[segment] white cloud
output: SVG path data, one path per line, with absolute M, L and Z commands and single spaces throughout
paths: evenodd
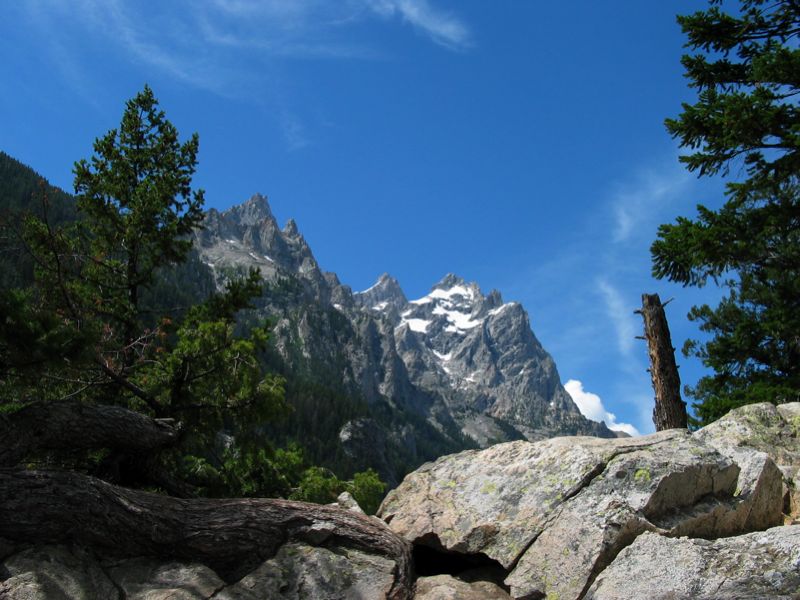
M 601 399 L 598 395 L 584 390 L 582 382 L 578 380 L 570 379 L 563 386 L 570 395 L 582 414 L 588 419 L 600 422 L 605 422 L 610 429 L 616 431 L 621 431 L 633 436 L 640 435 L 640 432 L 633 425 L 626 423 L 618 423 L 614 414 L 606 410 Z
M 292 99 L 292 82 L 282 64 L 287 60 L 336 60 L 351 59 L 372 60 L 383 56 L 384 50 L 374 42 L 354 40 L 352 26 L 371 21 L 377 27 L 386 27 L 391 21 L 408 24 L 435 43 L 452 50 L 462 50 L 470 46 L 470 31 L 461 19 L 434 6 L 433 0 L 211 0 L 174 0 L 153 8 L 122 0 L 32 0 L 22 5 L 27 15 L 42 29 L 39 38 L 48 40 L 53 51 L 53 61 L 68 85 L 77 91 L 95 89 L 93 93 L 83 92 L 87 98 L 92 98 L 103 83 L 91 76 L 92 71 L 75 40 L 94 38 L 103 43 L 109 54 L 120 54 L 130 62 L 145 67 L 148 82 L 153 83 L 150 73 L 159 73 L 174 81 L 224 97 L 263 104 L 283 134 L 289 151 L 309 146 L 314 137 Z
M 674 199 L 685 193 L 687 186 L 693 177 L 673 158 L 670 163 L 659 170 L 649 169 L 641 170 L 628 182 L 618 187 L 613 196 L 612 207 L 614 220 L 613 239 L 615 243 L 626 242 L 639 231 L 649 240 L 653 234 L 649 222 L 658 217 L 660 207 L 670 205 Z
M 631 302 L 627 302 L 617 288 L 601 277 L 596 283 L 605 303 L 606 312 L 614 327 L 617 339 L 617 346 L 620 353 L 627 358 L 631 357 L 636 334 L 634 308 Z
M 463 49 L 471 45 L 471 35 L 467 26 L 459 19 L 451 14 L 443 12 L 435 8 L 426 0 L 367 0 L 372 10 L 379 15 L 386 17 L 400 16 L 402 19 L 427 35 L 436 43 L 452 49 Z
M 279 120 L 280 126 L 289 150 L 299 150 L 307 146 L 311 143 L 306 134 L 304 124 L 294 115 L 287 111 L 283 111 L 280 115 Z

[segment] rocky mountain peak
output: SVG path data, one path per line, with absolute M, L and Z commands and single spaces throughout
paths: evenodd
M 383 311 L 390 307 L 400 310 L 407 305 L 408 301 L 404 293 L 397 280 L 389 275 L 388 273 L 384 273 L 373 286 L 362 292 L 358 292 L 354 294 L 354 299 L 359 306 L 379 311 Z
M 490 309 L 495 309 L 500 307 L 504 304 L 502 298 L 501 294 L 498 290 L 494 289 L 489 294 L 486 298 L 487 307 Z
M 453 288 L 457 286 L 465 286 L 466 284 L 465 280 L 459 276 L 453 273 L 448 273 L 443 279 L 433 286 L 432 290 L 439 289 L 448 290 Z
M 298 227 L 294 219 L 290 218 L 287 222 L 282 231 L 285 236 L 295 237 L 299 235 Z
M 233 219 L 240 225 L 245 227 L 258 225 L 266 221 L 275 221 L 269 205 L 267 197 L 257 193 L 243 203 L 235 206 L 227 210 L 222 214 Z
M 370 289 L 354 293 L 331 273 L 323 273 L 293 218 L 280 230 L 265 197 L 256 194 L 243 204 L 222 213 L 210 210 L 203 227 L 195 233 L 196 247 L 202 261 L 211 268 L 221 287 L 233 269 L 257 267 L 266 281 L 292 279 L 297 283 L 290 296 L 264 300 L 264 310 L 282 312 L 284 327 L 275 333 L 279 350 L 290 365 L 334 366 L 342 375 L 342 385 L 372 402 L 383 402 L 418 415 L 443 436 L 443 443 L 461 448 L 465 435 L 479 445 L 521 437 L 532 439 L 568 433 L 612 435 L 603 425 L 585 420 L 561 384 L 554 362 L 533 335 L 525 308 L 514 302 L 505 303 L 496 289 L 485 296 L 478 285 L 450 272 L 423 297 L 409 301 L 396 279 L 385 272 Z M 404 440 L 392 438 L 392 448 L 410 448 Z M 350 448 L 353 457 L 364 452 Z
M 220 287 L 224 285 L 230 267 L 241 268 L 257 268 L 268 282 L 280 274 L 298 274 L 315 289 L 319 298 L 328 297 L 328 285 L 311 251 L 293 219 L 289 220 L 283 230 L 279 229 L 266 197 L 256 193 L 246 201 L 223 212 L 209 211 L 204 221 L 203 228 L 195 232 L 196 246 L 203 262 L 212 269 Z

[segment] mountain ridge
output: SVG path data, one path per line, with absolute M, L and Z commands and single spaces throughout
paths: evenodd
M 224 210 L 208 209 L 202 227 L 193 233 L 194 246 L 185 263 L 167 271 L 147 292 L 147 302 L 156 310 L 169 306 L 190 306 L 251 268 L 258 269 L 266 283 L 253 311 L 243 314 L 237 326 L 241 331 L 268 318 L 271 324 L 271 343 L 262 358 L 265 368 L 286 376 L 286 399 L 294 409 L 283 421 L 253 424 L 275 448 L 297 441 L 308 453 L 309 460 L 345 476 L 368 467 L 376 468 L 384 480 L 395 486 L 405 473 L 444 454 L 513 439 L 534 439 L 564 434 L 614 435 L 603 425 L 584 419 L 562 388 L 554 363 L 532 333 L 525 309 L 513 302 L 505 303 L 496 289 L 484 295 L 478 286 L 451 273 L 444 276 L 423 298 L 408 299 L 396 278 L 384 273 L 369 289 L 356 292 L 320 266 L 294 219 L 280 227 L 266 197 L 257 193 L 244 202 Z M 0 155 L 10 210 L 34 209 L 31 200 L 35 172 L 5 155 Z M 1 271 L 13 285 L 26 285 L 32 275 L 11 262 Z M 74 215 L 74 197 L 52 189 L 50 195 L 62 194 L 65 215 Z
M 257 268 L 266 281 L 265 296 L 256 310 L 275 319 L 275 348 L 289 368 L 311 373 L 324 369 L 340 379 L 344 390 L 362 397 L 368 405 L 393 415 L 383 425 L 368 415 L 343 423 L 339 436 L 345 452 L 358 460 L 359 455 L 371 455 L 377 463 L 388 463 L 390 455 L 402 454 L 409 464 L 436 458 L 418 453 L 421 438 L 436 431 L 448 452 L 513 439 L 536 440 L 557 435 L 578 434 L 615 437 L 604 424 L 586 420 L 563 387 L 554 362 L 535 336 L 525 309 L 518 302 L 505 302 L 497 289 L 485 295 L 478 285 L 449 272 L 425 296 L 409 301 L 396 278 L 384 272 L 372 287 L 356 293 L 333 273 L 322 270 L 294 220 L 279 228 L 265 196 L 256 194 L 244 203 L 221 212 L 210 209 L 202 230 L 195 233 L 195 246 L 201 258 L 213 270 L 219 286 L 234 272 Z M 427 426 L 402 424 L 399 415 L 413 416 Z M 279 297 L 271 289 L 292 287 L 292 298 Z

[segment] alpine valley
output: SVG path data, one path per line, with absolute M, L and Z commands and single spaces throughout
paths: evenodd
M 264 196 L 257 195 L 225 211 L 208 210 L 203 227 L 194 234 L 198 259 L 211 273 L 218 287 L 233 275 L 256 267 L 265 280 L 265 292 L 248 318 L 269 318 L 274 325 L 269 365 L 287 376 L 287 398 L 294 407 L 293 413 L 270 433 L 272 437 L 300 443 L 319 461 L 346 470 L 373 467 L 394 487 L 408 470 L 446 453 L 517 439 L 537 440 L 560 435 L 616 436 L 604 424 L 585 419 L 562 385 L 554 362 L 533 334 L 526 310 L 517 302 L 504 302 L 498 290 L 484 295 L 478 285 L 449 273 L 422 298 L 408 301 L 398 281 L 385 273 L 366 291 L 355 292 L 341 283 L 335 273 L 322 271 L 293 219 L 280 229 Z

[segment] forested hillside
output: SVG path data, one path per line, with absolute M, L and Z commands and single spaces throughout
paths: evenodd
M 27 426 L 11 427 L 19 438 L 8 443 L 33 450 L 41 465 L 67 466 L 128 485 L 157 487 L 176 495 L 279 495 L 326 502 L 347 488 L 373 511 L 384 488 L 373 471 L 360 473 L 349 483 L 355 469 L 336 474 L 315 465 L 313 455 L 325 455 L 328 466 L 342 465 L 324 443 L 303 445 L 314 438 L 282 426 L 288 414 L 298 414 L 286 400 L 280 362 L 270 358 L 268 322 L 247 317 L 252 300 L 261 296 L 265 286 L 255 272 L 231 278 L 219 287 L 208 267 L 199 260 L 188 235 L 202 218 L 202 192 L 190 190 L 197 136 L 182 145 L 148 88 L 129 103 L 120 130 L 113 130 L 95 143 L 96 158 L 75 163 L 76 198 L 52 187 L 32 170 L 3 153 L 0 186 L 3 213 L 0 276 L 4 283 L 0 300 L 4 317 L 0 329 L 0 389 L 3 411 L 13 419 L 47 418 L 53 439 L 32 440 Z M 112 440 L 104 453 L 87 452 L 81 438 L 81 419 L 91 428 L 92 411 L 105 412 L 104 404 L 142 411 L 178 429 L 150 449 Z M 297 398 L 307 392 L 299 379 L 287 386 Z M 311 420 L 319 424 L 319 405 Z

